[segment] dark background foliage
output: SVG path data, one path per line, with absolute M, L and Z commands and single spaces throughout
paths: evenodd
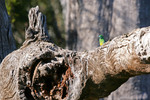
M 6 5 L 8 13 L 10 17 L 12 25 L 12 29 L 14 37 L 15 38 L 17 47 L 20 47 L 24 40 L 24 33 L 26 28 L 27 30 L 28 24 L 28 12 L 30 8 L 35 6 L 37 5 L 39 6 L 41 11 L 46 15 L 47 19 L 47 23 L 48 29 L 50 36 L 54 43 L 62 47 L 65 47 L 65 35 L 63 19 L 62 14 L 62 8 L 60 4 L 59 0 L 5 0 Z

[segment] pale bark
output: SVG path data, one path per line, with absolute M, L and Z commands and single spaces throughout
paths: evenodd
M 149 14 L 150 6 L 150 1 L 146 0 L 120 0 L 114 0 L 113 7 L 112 23 L 112 27 L 110 33 L 110 38 L 112 38 L 119 35 L 126 33 L 138 27 L 141 27 L 150 26 L 150 12 Z M 122 100 L 126 99 L 137 100 L 149 100 L 150 98 L 150 89 L 149 84 L 150 86 L 150 79 L 149 81 L 150 75 L 141 75 L 143 76 L 139 76 L 132 78 L 131 78 L 124 84 L 120 87 L 115 92 L 111 93 L 111 95 L 105 100 Z
M 5 0 L 0 0 L 0 64 L 1 62 L 5 56 L 11 52 L 16 48 L 15 45 L 14 39 L 12 34 L 10 21 L 9 19 L 9 15 L 8 17 L 7 11 L 5 5 Z
M 67 100 L 88 99 L 92 98 L 92 100 L 107 96 L 113 91 L 126 81 L 130 77 L 137 75 L 146 74 L 150 73 L 150 38 L 150 27 L 135 30 L 129 33 L 119 37 L 114 38 L 112 41 L 109 41 L 102 46 L 92 51 L 84 52 L 76 52 L 68 50 L 63 49 L 49 42 L 50 40 L 47 32 L 46 25 L 46 17 L 40 12 L 38 7 L 31 9 L 29 13 L 29 27 L 26 32 L 26 40 L 21 48 L 13 52 L 6 57 L 1 64 L 0 69 L 1 73 L 0 74 L 0 100 L 10 99 L 14 100 L 25 99 L 35 99 L 39 100 L 44 99 L 62 99 Z
M 98 37 L 99 34 L 103 34 L 106 42 L 108 39 L 112 39 L 117 36 L 127 33 L 136 28 L 148 26 L 150 25 L 150 12 L 149 14 L 150 8 L 150 1 L 146 0 L 93 0 L 95 1 L 87 0 L 60 0 L 61 3 L 63 7 L 65 20 L 66 30 L 68 33 L 68 40 L 70 40 L 73 42 L 68 41 L 68 48 L 74 50 L 82 51 L 86 50 L 90 50 L 98 46 L 99 46 Z M 150 75 L 142 75 L 144 76 L 139 76 L 130 79 L 115 92 L 112 93 L 108 98 L 108 100 L 132 99 L 150 99 L 150 89 L 149 87 L 150 83 L 149 79 Z M 72 23 L 75 27 L 73 28 L 71 27 Z M 70 31 L 70 30 L 74 30 L 75 31 Z M 72 41 L 72 40 L 76 40 L 77 41 Z

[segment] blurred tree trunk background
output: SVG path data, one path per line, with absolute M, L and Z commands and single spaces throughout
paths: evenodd
M 90 50 L 95 48 L 99 46 L 98 39 L 98 35 L 103 34 L 106 41 L 124 33 L 127 33 L 136 28 L 141 27 L 149 26 L 150 24 L 150 12 L 149 14 L 150 8 L 150 1 L 146 0 L 92 0 L 60 0 L 61 3 L 63 8 L 63 13 L 65 21 L 65 27 L 67 34 L 67 48 L 70 49 L 79 51 Z M 102 99 L 109 100 L 149 100 L 150 98 L 150 75 L 142 75 L 144 76 L 139 76 L 131 78 L 124 84 L 119 88 L 108 96 L 108 97 Z
M 5 2 L 4 0 L 0 0 L 0 64 L 1 62 L 5 56 L 11 52 L 16 48 L 14 40 L 12 33 L 11 26 L 8 14 L 7 13 L 6 7 L 5 6 Z
M 65 30 L 67 34 L 66 42 L 68 50 L 69 49 L 80 51 L 90 50 L 95 48 L 99 46 L 98 39 L 98 35 L 102 34 L 106 41 L 124 33 L 130 32 L 132 30 L 139 27 L 144 27 L 150 25 L 150 12 L 149 14 L 150 8 L 150 0 L 32 0 L 29 2 L 21 0 L 5 0 L 6 4 L 6 8 L 4 5 L 4 0 L 0 0 L 0 7 L 4 10 L 0 11 L 0 63 L 4 57 L 9 53 L 15 49 L 15 46 L 13 41 L 11 29 L 8 14 L 11 16 L 12 29 L 16 42 L 18 48 L 24 42 L 24 31 L 28 25 L 27 24 L 27 13 L 30 8 L 34 6 L 38 5 L 42 11 L 47 16 L 47 20 L 48 28 L 51 37 L 56 44 L 62 47 L 65 47 Z M 142 100 L 140 99 L 149 100 L 150 98 L 150 87 L 149 89 L 150 81 L 150 75 L 144 75 L 142 76 L 138 76 L 130 79 L 117 90 L 111 94 L 111 95 L 103 99 L 110 100 L 131 99 Z M 64 22 L 63 24 L 62 10 L 63 8 Z M 7 6 L 8 15 L 6 11 Z

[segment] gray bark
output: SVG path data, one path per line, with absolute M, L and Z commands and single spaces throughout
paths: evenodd
M 111 41 L 109 41 L 102 46 L 91 51 L 85 52 L 78 52 L 72 51 L 65 49 L 59 47 L 54 44 L 50 43 L 50 39 L 47 32 L 46 23 L 46 18 L 39 10 L 38 6 L 29 10 L 29 26 L 26 32 L 26 39 L 23 45 L 17 50 L 13 52 L 6 56 L 1 64 L 0 69 L 0 100 L 20 100 L 25 99 L 34 100 L 40 100 L 44 99 L 53 100 L 75 100 L 79 99 L 84 100 L 84 99 L 89 100 L 95 100 L 99 98 L 107 96 L 116 89 L 122 84 L 129 78 L 133 76 L 150 73 L 150 33 L 150 27 L 143 28 L 134 30 L 128 34 L 123 35 L 115 38 Z
M 150 6 L 150 1 L 146 0 L 138 0 L 134 1 L 126 0 L 118 1 L 120 0 L 114 0 L 113 13 L 112 21 L 113 25 L 111 30 L 110 33 L 110 37 L 112 38 L 116 36 L 117 35 L 123 34 L 123 32 L 127 32 L 126 33 L 134 29 L 134 28 L 141 27 L 149 26 L 150 24 L 150 13 L 148 13 L 150 9 L 149 4 Z M 149 89 L 150 82 L 149 77 L 150 79 L 150 75 L 141 75 L 143 76 L 138 76 L 134 78 L 131 78 L 117 90 L 110 95 L 106 100 L 122 100 L 126 99 L 143 100 L 149 100 L 150 98 L 150 87 Z
M 127 33 L 136 28 L 140 27 L 149 26 L 150 24 L 150 15 L 149 11 L 150 9 L 149 4 L 150 6 L 150 1 L 146 0 L 93 0 L 95 1 L 87 0 L 60 0 L 61 3 L 64 9 L 64 15 L 66 27 L 66 31 L 68 32 L 68 48 L 71 49 L 80 51 L 89 50 L 90 50 L 98 46 L 99 46 L 98 41 L 98 36 L 99 34 L 103 34 L 106 41 L 122 34 Z M 150 90 L 149 86 L 150 82 L 149 79 L 150 75 L 142 75 L 144 76 L 139 76 L 131 79 L 123 85 L 115 92 L 111 94 L 108 98 L 108 100 L 133 99 L 150 99 L 149 94 L 150 96 Z M 71 26 L 73 26 L 74 25 L 73 29 Z
M 8 14 L 7 15 L 7 11 L 5 5 L 5 0 L 0 0 L 0 64 L 1 62 L 5 56 L 11 52 L 16 48 L 14 40 L 11 29 L 11 26 Z

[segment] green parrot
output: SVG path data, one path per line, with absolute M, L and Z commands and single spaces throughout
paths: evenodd
M 101 47 L 104 43 L 105 42 L 104 39 L 103 35 L 99 35 L 99 43 Z

